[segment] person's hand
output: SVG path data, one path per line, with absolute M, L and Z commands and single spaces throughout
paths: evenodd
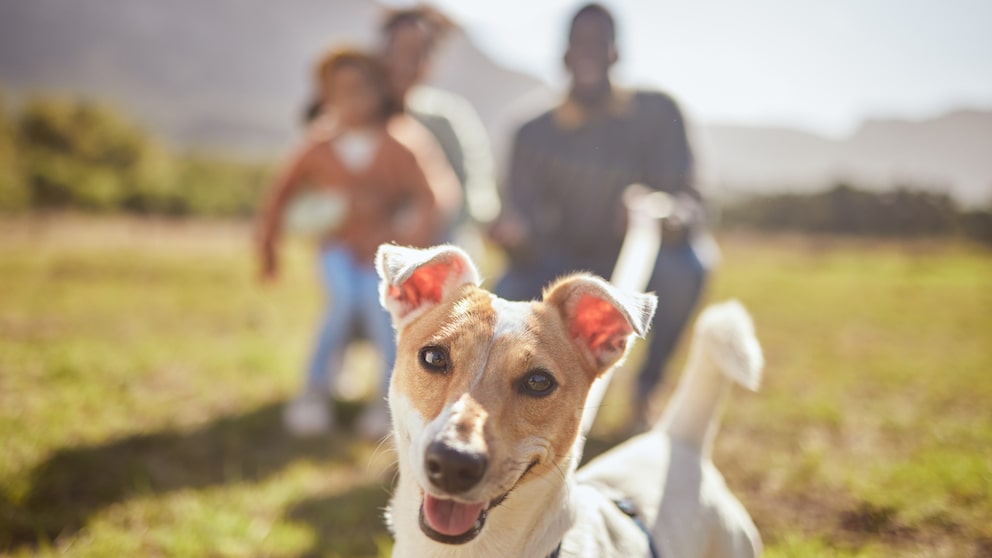
M 683 245 L 689 240 L 689 231 L 692 214 L 692 210 L 683 199 L 673 198 L 673 207 L 671 213 L 661 221 L 662 231 L 662 241 L 664 246 L 678 247 Z
M 527 222 L 514 213 L 508 212 L 502 214 L 492 225 L 487 232 L 491 240 L 501 247 L 511 261 L 521 264 L 531 264 L 538 256 L 537 247 L 531 241 L 531 229 Z
M 516 250 L 526 240 L 529 235 L 529 228 L 525 221 L 514 213 L 510 212 L 503 212 L 489 229 L 489 236 L 494 242 L 505 250 L 512 252 Z
M 332 114 L 322 113 L 308 124 L 306 132 L 308 138 L 314 141 L 328 141 L 340 133 L 341 129 L 337 120 Z
M 277 280 L 278 276 L 278 265 L 275 251 L 271 248 L 263 248 L 260 258 L 259 280 L 263 283 L 271 283 Z

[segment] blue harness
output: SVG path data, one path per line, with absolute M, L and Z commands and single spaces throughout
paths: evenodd
M 648 540 L 649 549 L 651 558 L 660 558 L 660 554 L 657 549 L 648 529 L 641 519 L 638 517 L 636 508 L 632 502 L 628 500 L 615 500 L 614 504 L 637 525 L 646 536 Z M 559 558 L 561 547 L 561 542 L 555 549 L 547 558 Z

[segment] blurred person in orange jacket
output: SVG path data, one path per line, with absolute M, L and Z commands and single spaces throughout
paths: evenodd
M 414 154 L 391 133 L 390 122 L 399 110 L 380 59 L 359 51 L 343 49 L 332 51 L 320 60 L 315 77 L 323 104 L 321 125 L 314 128 L 272 185 L 258 222 L 258 251 L 263 279 L 275 279 L 278 270 L 277 243 L 291 197 L 306 190 L 305 211 L 323 207 L 310 226 L 318 229 L 320 274 L 329 299 L 302 393 L 286 407 L 284 418 L 289 431 L 302 436 L 326 431 L 334 424 L 327 403 L 330 383 L 339 372 L 353 323 L 359 321 L 383 358 L 383 383 L 387 386 L 396 350 L 390 318 L 378 302 L 378 281 L 372 260 L 380 243 L 389 242 L 422 247 L 431 244 L 437 236 L 440 217 L 433 190 Z M 386 434 L 389 423 L 385 408 L 379 400 L 358 422 L 364 434 L 374 437 Z
M 444 40 L 456 25 L 443 14 L 431 6 L 421 4 L 415 6 L 388 10 L 381 21 L 378 52 L 387 70 L 391 90 L 401 112 L 407 118 L 394 118 L 391 128 L 396 136 L 416 154 L 429 178 L 444 217 L 438 239 L 439 243 L 455 241 L 471 251 L 480 241 L 471 224 L 490 222 L 498 214 L 499 200 L 494 179 L 493 160 L 488 134 L 479 116 L 469 101 L 454 93 L 425 85 L 434 58 Z M 422 153 L 429 144 L 416 137 L 407 142 L 408 135 L 418 136 L 421 127 L 428 130 L 447 162 L 446 169 L 438 169 L 438 160 L 432 153 Z M 320 116 L 320 102 L 308 106 L 307 120 L 315 120 Z

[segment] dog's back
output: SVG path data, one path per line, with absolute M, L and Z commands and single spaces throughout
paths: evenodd
M 753 390 L 759 386 L 763 361 L 750 318 L 740 303 L 730 302 L 708 308 L 698 319 L 688 364 L 667 411 L 651 431 L 633 438 L 595 459 L 577 472 L 579 485 L 595 488 L 609 499 L 631 502 L 652 535 L 660 555 L 683 558 L 704 557 L 748 557 L 760 555 L 762 547 L 760 537 L 747 512 L 726 486 L 723 478 L 710 459 L 713 441 L 719 426 L 722 407 L 734 382 Z

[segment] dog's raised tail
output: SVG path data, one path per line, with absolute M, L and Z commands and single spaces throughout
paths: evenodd
M 759 388 L 764 361 L 761 348 L 756 338 L 752 321 L 744 306 L 734 300 L 707 307 L 696 322 L 689 358 L 678 386 L 666 411 L 658 425 L 672 437 L 695 446 L 705 455 L 709 455 L 719 426 L 722 407 L 734 382 L 754 391 Z

